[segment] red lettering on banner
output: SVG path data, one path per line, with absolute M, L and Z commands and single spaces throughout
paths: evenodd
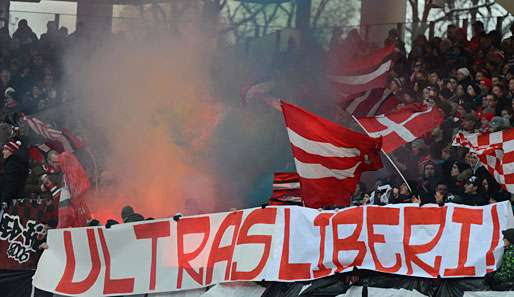
M 330 224 L 330 218 L 335 214 L 331 213 L 321 213 L 315 218 L 314 222 L 314 226 L 318 226 L 320 230 L 320 245 L 319 250 L 318 269 L 313 271 L 314 277 L 319 278 L 330 275 L 333 270 L 328 268 L 323 264 L 325 253 L 326 227 Z
M 415 264 L 433 277 L 438 277 L 440 268 L 442 257 L 438 256 L 435 257 L 433 266 L 430 265 L 422 261 L 417 255 L 420 254 L 425 254 L 431 251 L 438 243 L 443 233 L 445 227 L 447 207 L 431 207 L 427 208 L 411 207 L 404 207 L 404 231 L 403 244 L 405 255 L 405 260 L 407 267 L 407 275 L 411 275 L 413 272 L 412 263 Z M 411 245 L 410 243 L 412 227 L 416 225 L 439 225 L 436 235 L 427 243 L 416 245 Z
M 462 224 L 460 238 L 459 256 L 458 261 L 458 266 L 454 268 L 445 269 L 444 276 L 475 276 L 475 266 L 470 266 L 466 267 L 465 265 L 467 258 L 471 225 L 473 224 L 477 225 L 481 225 L 483 221 L 483 209 L 454 208 L 454 211 L 452 217 L 452 221 L 458 223 Z
M 376 234 L 374 231 L 374 225 L 399 225 L 399 216 L 400 210 L 397 208 L 369 207 L 367 207 L 367 217 L 368 243 L 371 254 L 377 271 L 393 273 L 398 271 L 401 266 L 401 255 L 397 253 L 395 254 L 396 260 L 395 264 L 391 267 L 387 267 L 383 266 L 378 257 L 375 250 L 375 243 L 386 243 L 385 238 L 383 234 Z
M 200 267 L 198 274 L 191 266 L 190 262 L 198 256 L 206 246 L 210 233 L 210 220 L 209 216 L 203 216 L 201 217 L 181 218 L 177 223 L 177 244 L 178 264 L 177 287 L 179 290 L 182 286 L 183 276 L 184 270 L 191 276 L 196 283 L 203 286 L 203 267 Z M 189 234 L 203 234 L 203 239 L 199 246 L 193 251 L 189 253 L 184 253 L 184 236 Z
M 277 208 L 260 208 L 252 211 L 245 219 L 241 227 L 237 241 L 237 245 L 250 244 L 264 244 L 262 257 L 257 265 L 253 270 L 246 272 L 237 271 L 237 261 L 232 263 L 231 280 L 251 280 L 257 277 L 263 270 L 269 258 L 272 240 L 272 235 L 248 235 L 248 232 L 251 227 L 257 224 L 275 224 L 276 220 Z
M 104 287 L 103 294 L 119 294 L 132 293 L 134 286 L 134 278 L 112 279 L 110 274 L 111 270 L 111 263 L 110 254 L 107 246 L 105 237 L 102 229 L 97 229 L 99 234 L 100 241 L 105 262 Z
M 97 280 L 100 270 L 100 259 L 95 237 L 94 229 L 87 229 L 86 231 L 88 239 L 88 242 L 91 259 L 91 269 L 87 277 L 83 281 L 74 282 L 73 279 L 75 271 L 76 263 L 73 245 L 71 237 L 71 231 L 63 230 L 63 235 L 66 258 L 66 263 L 64 272 L 55 290 L 59 293 L 68 294 L 81 294 L 88 290 Z
M 149 290 L 155 290 L 156 282 L 156 270 L 157 248 L 157 242 L 158 238 L 163 237 L 170 237 L 170 221 L 161 221 L 159 222 L 154 222 L 136 225 L 133 226 L 135 234 L 137 239 L 151 239 L 151 245 L 152 249 L 151 254 L 151 264 L 150 277 Z
M 284 235 L 280 265 L 279 272 L 279 280 L 289 280 L 310 279 L 310 263 L 289 263 L 290 239 L 290 208 L 284 208 Z
M 214 238 L 209 255 L 207 263 L 206 280 L 206 285 L 211 284 L 213 276 L 215 263 L 225 261 L 227 262 L 224 280 L 229 280 L 232 263 L 233 254 L 235 247 L 238 234 L 242 219 L 243 211 L 236 211 L 228 214 L 222 222 Z M 234 228 L 230 245 L 222 247 L 220 247 L 221 241 L 226 231 L 231 226 L 235 227 Z
M 358 266 L 362 265 L 366 252 L 366 247 L 364 242 L 358 240 L 362 229 L 363 221 L 363 207 L 357 207 L 338 212 L 335 216 L 332 217 L 332 223 L 333 243 L 334 241 L 332 260 L 337 268 L 337 272 L 343 271 L 347 267 Z M 355 250 L 359 252 L 352 263 L 346 267 L 341 264 L 339 260 L 339 251 Z M 346 238 L 339 238 L 338 233 L 338 225 L 346 225 L 355 223 L 356 227 L 352 235 Z
M 491 208 L 491 214 L 493 226 L 493 230 L 492 234 L 491 245 L 486 255 L 486 263 L 487 267 L 486 269 L 488 273 L 493 271 L 495 263 L 494 251 L 498 245 L 499 243 L 499 235 L 500 231 L 499 218 L 498 214 L 497 205 L 493 205 Z

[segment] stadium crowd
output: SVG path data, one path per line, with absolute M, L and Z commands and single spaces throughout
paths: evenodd
M 427 39 L 424 35 L 415 36 L 411 50 L 408 54 L 397 30 L 392 29 L 383 46 L 395 45 L 397 49 L 394 55 L 392 73 L 387 89 L 400 101 L 396 109 L 415 102 L 437 107 L 444 112 L 445 119 L 441 126 L 427 135 L 404 146 L 392 153 L 391 157 L 406 179 L 402 179 L 392 167 L 379 172 L 375 183 L 360 183 L 352 199 L 352 205 L 374 204 L 378 205 L 413 202 L 423 204 L 433 203 L 437 204 L 454 203 L 477 206 L 508 200 L 514 201 L 514 196 L 498 183 L 476 156 L 465 148 L 452 146 L 452 140 L 459 131 L 465 134 L 495 132 L 514 127 L 513 111 L 514 105 L 514 23 L 510 28 L 513 36 L 504 39 L 501 32 L 494 30 L 487 33 L 482 22 L 478 21 L 472 24 L 472 37 L 468 40 L 466 30 L 453 25 L 448 26 L 445 36 Z M 339 29 L 335 29 L 329 45 L 328 64 L 334 64 L 342 52 L 365 55 L 372 46 L 362 39 L 356 30 L 351 31 L 344 40 Z M 511 287 L 514 280 L 514 248 L 507 244 L 503 264 L 499 271 L 490 277 L 495 285 L 502 283 L 502 287 Z M 350 122 L 349 115 L 342 109 L 342 119 Z
M 413 40 L 412 49 L 408 54 L 397 30 L 391 30 L 385 44 L 395 44 L 398 50 L 395 54 L 393 72 L 388 88 L 401 102 L 398 107 L 414 102 L 437 106 L 445 113 L 445 119 L 440 128 L 434 129 L 432 133 L 401 148 L 392 154 L 393 159 L 405 177 L 406 183 L 392 170 L 384 170 L 374 185 L 360 184 L 352 200 L 353 205 L 415 202 L 423 204 L 434 203 L 441 205 L 448 202 L 477 206 L 508 200 L 514 201 L 514 196 L 503 188 L 491 175 L 474 154 L 461 148 L 451 147 L 452 139 L 459 130 L 467 133 L 500 131 L 514 126 L 514 26 L 510 26 L 513 36 L 503 40 L 501 33 L 495 30 L 486 32 L 482 23 L 478 21 L 473 24 L 473 37 L 468 41 L 465 29 L 452 25 L 448 26 L 446 36 L 428 39 L 422 34 Z M 48 211 L 55 210 L 58 206 L 52 196 L 63 182 L 62 173 L 59 167 L 58 154 L 65 149 L 57 143 L 41 141 L 37 151 L 29 150 L 27 146 L 38 143 L 15 127 L 23 127 L 23 116 L 43 113 L 47 110 L 64 105 L 71 99 L 63 83 L 63 67 L 60 58 L 64 52 L 75 44 L 81 34 L 80 29 L 69 36 L 66 28 L 57 28 L 56 22 L 49 22 L 47 30 L 39 39 L 25 20 L 21 20 L 12 36 L 6 27 L 0 29 L 0 119 L 0 129 L 3 134 L 3 162 L 0 181 L 0 202 L 7 204 L 13 199 L 21 197 L 41 198 L 49 203 Z M 490 276 L 492 283 L 510 287 L 514 285 L 514 247 L 509 242 L 514 243 L 514 232 L 505 232 L 506 246 L 503 263 L 499 271 Z M 339 30 L 335 30 L 328 52 L 329 60 L 334 51 L 365 52 L 370 45 L 360 38 L 358 33 L 352 32 L 344 40 Z M 122 213 L 124 223 L 145 219 L 127 206 Z M 99 225 L 99 221 L 91 220 L 89 225 Z M 56 221 L 49 222 L 50 227 L 58 226 Z M 119 223 L 110 219 L 108 226 Z
M 6 205 L 12 198 L 44 196 L 50 193 L 48 187 L 52 181 L 58 185 L 58 178 L 56 161 L 57 151 L 48 149 L 44 163 L 41 159 L 37 161 L 29 157 L 27 140 L 19 128 L 14 128 L 22 126 L 22 115 L 30 115 L 50 109 L 63 104 L 66 100 L 66 92 L 59 85 L 62 75 L 59 58 L 67 43 L 72 41 L 73 36 L 68 36 L 66 28 L 58 29 L 55 22 L 48 22 L 47 31 L 38 38 L 25 20 L 20 20 L 16 31 L 11 35 L 7 27 L 0 29 L 0 95 L 2 103 L 0 114 L 2 135 L 4 164 L 2 170 L 0 201 Z
M 452 141 L 457 132 L 468 134 L 500 131 L 513 126 L 514 88 L 514 37 L 503 39 L 501 33 L 497 31 L 485 32 L 482 22 L 478 21 L 473 24 L 473 36 L 469 42 L 466 36 L 466 31 L 453 25 L 449 26 L 445 37 L 435 37 L 429 40 L 422 34 L 414 39 L 410 53 L 406 53 L 404 44 L 396 30 L 391 30 L 384 45 L 395 44 L 398 50 L 395 54 L 392 75 L 388 88 L 400 102 L 395 109 L 399 109 L 407 104 L 417 102 L 430 106 L 434 105 L 444 112 L 445 120 L 441 126 L 433 130 L 430 134 L 416 140 L 395 151 L 392 156 L 395 163 L 406 178 L 407 184 L 392 169 L 385 173 L 371 188 L 362 183 L 353 198 L 353 204 L 376 203 L 395 203 L 410 202 L 412 198 L 421 203 L 440 203 L 451 202 L 477 206 L 495 202 L 510 200 L 512 195 L 499 185 L 474 154 L 462 148 L 452 146 Z M 351 32 L 347 40 L 332 38 L 331 49 L 353 51 L 364 51 L 369 45 L 359 37 L 358 33 Z M 371 195 L 379 186 L 392 185 L 388 201 L 372 200 Z M 514 25 L 510 28 L 514 34 Z

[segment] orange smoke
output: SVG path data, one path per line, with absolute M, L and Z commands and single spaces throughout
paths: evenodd
M 109 181 L 92 200 L 92 211 L 96 217 L 104 220 L 111 217 L 119 220 L 121 208 L 125 205 L 132 205 L 137 212 L 147 217 L 160 217 L 173 215 L 177 212 L 191 212 L 210 211 L 215 207 L 217 196 L 214 186 L 217 182 L 206 164 L 205 155 L 213 134 L 224 113 L 224 105 L 211 95 L 209 84 L 209 46 L 186 38 L 155 42 L 143 42 L 137 47 L 114 43 L 94 51 L 74 51 L 68 62 L 69 83 L 78 97 L 77 108 L 87 128 L 84 135 L 96 150 L 101 163 L 104 180 Z

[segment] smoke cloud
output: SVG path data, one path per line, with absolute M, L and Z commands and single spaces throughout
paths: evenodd
M 192 27 L 184 34 L 172 38 L 171 34 L 154 32 L 141 39 L 128 41 L 124 37 L 94 42 L 102 46 L 83 45 L 68 53 L 66 61 L 67 84 L 74 99 L 72 115 L 80 119 L 83 128 L 80 132 L 95 151 L 98 162 L 101 166 L 103 184 L 91 199 L 94 216 L 103 220 L 112 217 L 118 219 L 123 205 L 131 205 L 146 217 L 158 217 L 169 216 L 179 212 L 191 214 L 259 204 L 267 200 L 266 193 L 271 186 L 272 168 L 282 167 L 287 156 L 287 139 L 279 113 L 264 106 L 257 105 L 243 111 L 239 105 L 239 87 L 248 70 L 235 55 L 217 50 L 212 37 Z

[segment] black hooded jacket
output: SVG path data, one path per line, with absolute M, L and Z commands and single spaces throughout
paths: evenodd
M 13 154 L 7 158 L 4 162 L 3 172 L 0 178 L 0 202 L 8 202 L 13 199 L 23 198 L 21 196 L 23 192 L 26 180 L 29 174 L 29 165 L 28 160 L 19 154 Z

